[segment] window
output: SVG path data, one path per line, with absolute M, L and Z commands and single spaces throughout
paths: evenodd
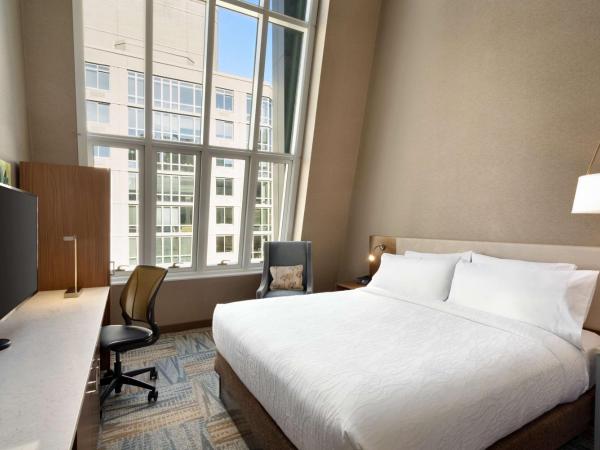
M 138 216 L 139 218 L 138 210 L 138 206 L 136 205 L 129 205 L 129 233 L 137 233 L 138 231 Z
M 110 75 L 109 66 L 105 65 L 100 65 L 92 63 L 85 63 L 85 81 L 86 87 L 91 88 L 105 90 L 110 90 Z
M 139 72 L 128 70 L 128 103 L 131 105 L 137 105 L 144 106 L 145 91 L 144 74 Z
M 111 255 L 118 277 L 142 263 L 198 274 L 226 269 L 233 271 L 256 270 L 262 258 L 262 243 L 291 237 L 295 208 L 288 202 L 295 197 L 302 140 L 307 97 L 309 65 L 318 0 L 282 0 L 263 2 L 256 0 L 122 0 L 116 1 L 82 0 L 82 23 L 74 24 L 83 31 L 83 57 L 77 62 L 78 116 L 88 118 L 77 126 L 88 147 L 80 152 L 93 165 L 111 170 Z
M 128 107 L 128 136 L 144 137 L 144 110 L 140 108 Z
M 229 253 L 233 252 L 233 235 L 225 235 L 223 236 L 216 236 L 216 253 Z
M 252 94 L 247 94 L 246 97 L 246 122 L 251 122 L 252 108 Z
M 95 146 L 93 150 L 94 156 L 94 158 L 110 158 L 110 147 L 104 146 Z
M 216 107 L 218 110 L 229 111 L 233 111 L 233 91 L 226 89 L 216 88 L 215 93 L 216 91 Z
M 217 138 L 224 139 L 229 139 L 229 140 L 233 139 L 234 127 L 234 123 L 230 121 L 225 121 L 216 119 L 216 134 Z
M 110 105 L 108 103 L 92 101 L 88 100 L 86 103 L 86 110 L 87 118 L 88 122 L 102 123 L 105 124 L 109 123 L 110 119 L 109 111 Z
M 216 195 L 233 196 L 233 186 L 234 180 L 231 178 L 216 178 Z
M 229 159 L 221 158 L 217 158 L 216 161 L 216 166 L 219 167 L 225 167 L 229 168 L 233 167 L 233 160 Z
M 216 218 L 217 216 L 216 223 L 219 224 L 233 224 L 233 207 L 217 207 L 216 210 Z

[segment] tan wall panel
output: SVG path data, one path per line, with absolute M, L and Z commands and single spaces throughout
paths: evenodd
M 433 238 L 586 245 L 600 245 L 600 216 L 570 215 L 577 177 L 584 172 L 600 135 L 600 2 L 559 0 L 484 2 L 477 0 L 387 0 L 383 4 L 365 126 L 353 194 L 348 234 L 340 276 L 347 277 L 366 272 L 369 234 Z
M 254 299 L 260 280 L 259 274 L 241 276 L 208 278 L 180 281 L 165 281 L 158 294 L 155 308 L 157 323 L 161 325 L 168 325 L 181 324 L 212 319 L 214 309 L 217 304 L 240 300 Z M 111 287 L 111 323 L 117 324 L 123 322 L 119 300 L 124 285 Z
M 21 28 L 20 5 L 18 0 L 2 0 L 0 4 L 0 135 L 0 159 L 15 163 L 29 158 L 28 129 L 27 125 L 23 54 L 23 49 L 21 37 Z
M 61 164 L 78 164 L 76 125 L 75 76 L 72 7 L 72 0 L 25 0 L 21 2 L 25 64 L 25 71 L 30 142 L 30 156 L 33 161 Z
M 380 1 L 350 0 L 330 0 L 321 66 L 320 80 L 312 78 L 314 83 L 320 82 L 316 104 L 308 117 L 314 124 L 311 137 L 306 144 L 303 170 L 305 197 L 300 196 L 299 214 L 296 233 L 300 235 L 301 224 L 301 239 L 313 241 L 313 261 L 316 291 L 333 290 L 337 279 L 338 267 L 343 248 L 355 169 L 359 150 L 378 22 Z

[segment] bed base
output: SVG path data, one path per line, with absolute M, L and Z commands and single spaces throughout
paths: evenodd
M 250 449 L 279 450 L 296 450 L 295 446 L 285 435 L 259 402 L 245 386 L 225 359 L 217 352 L 215 363 L 215 370 L 220 376 L 220 398 L 228 411 Z M 507 449 L 516 450 L 543 450 L 556 449 L 582 433 L 592 424 L 594 413 L 594 387 L 585 393 L 576 401 L 558 406 L 492 445 L 490 449 L 501 450 Z

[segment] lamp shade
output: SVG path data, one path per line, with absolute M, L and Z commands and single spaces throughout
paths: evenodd
M 600 213 L 600 173 L 584 175 L 579 177 L 576 191 L 572 209 L 572 213 L 583 213 L 596 214 Z

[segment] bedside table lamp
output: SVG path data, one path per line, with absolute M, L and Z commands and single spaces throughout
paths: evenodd
M 80 296 L 81 290 L 78 290 L 78 279 L 77 249 L 77 236 L 73 235 L 74 236 L 64 236 L 63 239 L 66 242 L 74 242 L 74 287 L 67 289 L 64 295 L 64 298 L 76 298 Z
M 371 249 L 370 255 L 369 253 L 368 259 L 370 262 L 374 262 L 376 259 L 376 255 L 375 257 L 374 252 L 378 250 L 381 252 L 380 255 L 385 251 L 386 247 L 384 244 L 380 244 L 375 246 Z

